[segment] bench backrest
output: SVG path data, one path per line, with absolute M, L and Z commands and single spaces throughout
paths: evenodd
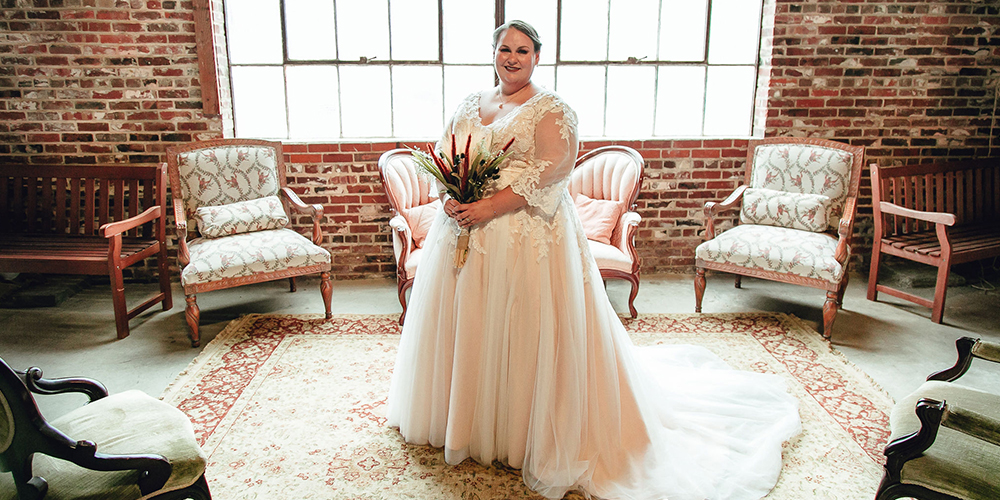
M 0 165 L 0 233 L 24 233 L 84 236 L 98 235 L 99 226 L 138 215 L 149 208 L 158 205 L 165 208 L 166 198 L 166 174 L 163 166 L 111 166 L 21 165 Z M 129 237 L 156 238 L 156 232 L 152 222 L 122 235 Z
M 886 201 L 912 210 L 949 213 L 956 216 L 956 225 L 1000 224 L 1000 159 L 975 160 L 896 166 L 884 166 L 872 165 L 873 204 L 876 216 L 880 215 L 879 202 Z M 933 224 L 915 219 L 886 214 L 883 225 L 885 235 L 910 233 L 935 229 Z

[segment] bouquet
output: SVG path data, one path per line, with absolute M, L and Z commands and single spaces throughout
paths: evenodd
M 438 155 L 430 144 L 426 145 L 427 151 L 413 149 L 413 158 L 418 167 L 432 176 L 444 186 L 442 193 L 446 193 L 460 203 L 465 204 L 480 200 L 489 182 L 499 178 L 500 164 L 510 155 L 507 151 L 514 141 L 512 137 L 500 151 L 494 153 L 485 145 L 485 141 L 481 142 L 474 153 L 470 152 L 471 133 L 468 138 L 463 152 L 457 151 L 455 137 L 452 133 L 450 156 Z M 469 237 L 468 229 L 464 228 L 460 231 L 456 249 L 455 264 L 459 268 L 464 266 L 468 251 Z

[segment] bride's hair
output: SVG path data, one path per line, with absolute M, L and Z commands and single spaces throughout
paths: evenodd
M 535 52 L 539 52 L 542 45 L 538 32 L 529 23 L 519 20 L 511 20 L 498 27 L 493 33 L 493 48 L 495 49 L 503 32 L 510 28 L 513 28 L 525 34 L 533 43 Z

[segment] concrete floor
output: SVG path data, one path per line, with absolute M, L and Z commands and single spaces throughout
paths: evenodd
M 131 321 L 131 336 L 117 341 L 108 285 L 91 285 L 55 307 L 13 309 L 0 307 L 0 356 L 15 368 L 41 366 L 46 377 L 85 376 L 101 380 L 112 393 L 134 388 L 157 397 L 202 349 L 191 348 L 187 337 L 183 292 L 175 283 L 173 309 L 163 312 L 158 305 Z M 954 340 L 966 335 L 1000 342 L 1000 290 L 982 290 L 970 285 L 949 288 L 944 325 L 931 323 L 929 310 L 882 294 L 878 303 L 866 300 L 866 276 L 854 275 L 834 327 L 832 345 L 897 399 L 916 389 L 929 373 L 952 366 L 955 359 Z M 207 345 L 230 321 L 245 313 L 322 313 L 322 303 L 316 279 L 300 279 L 297 293 L 289 293 L 286 280 L 199 294 L 202 346 Z M 726 312 L 777 311 L 793 314 L 818 329 L 822 321 L 823 291 L 745 277 L 742 289 L 735 289 L 730 275 L 709 275 L 703 310 L 707 313 Z M 399 313 L 395 280 L 334 281 L 333 312 L 363 314 Z M 642 313 L 693 313 L 694 304 L 692 275 L 643 276 L 635 306 Z M 1000 386 L 1000 367 L 978 362 L 961 382 L 982 389 L 997 391 Z M 49 418 L 56 417 L 85 402 L 81 395 L 39 397 L 41 410 Z M 619 313 L 627 313 L 628 284 L 620 281 L 608 282 L 609 297 Z M 157 290 L 153 284 L 126 284 L 131 305 Z M 934 289 L 917 289 L 919 293 L 932 297 Z

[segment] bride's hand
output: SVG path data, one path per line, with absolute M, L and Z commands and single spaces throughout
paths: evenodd
M 468 204 L 459 204 L 456 208 L 454 216 L 460 227 L 467 228 L 477 224 L 487 222 L 495 216 L 495 212 L 493 208 L 492 201 L 488 198 Z
M 461 205 L 457 201 L 450 197 L 449 196 L 443 205 L 445 213 L 449 217 L 454 218 L 458 215 L 457 210 Z

